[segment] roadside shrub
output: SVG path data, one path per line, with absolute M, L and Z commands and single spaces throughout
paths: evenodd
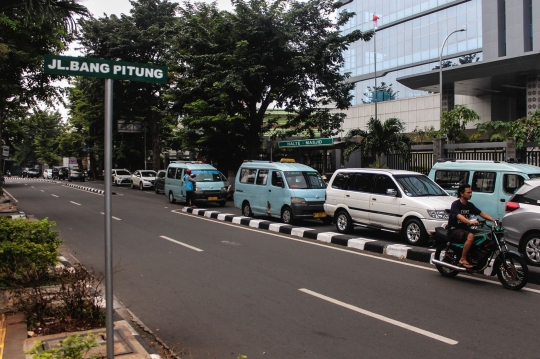
M 48 219 L 31 221 L 26 219 L 12 219 L 0 217 L 0 285 L 9 286 L 31 286 L 37 281 L 42 281 L 49 276 L 48 271 L 52 267 L 57 263 L 58 254 L 58 248 L 61 242 L 58 238 L 58 232 L 53 232 L 51 228 L 57 225 L 53 222 L 49 222 Z
M 79 264 L 75 264 L 73 267 L 55 268 L 49 272 L 49 278 L 58 285 L 46 286 L 35 285 L 29 288 L 20 287 L 11 290 L 14 306 L 19 310 L 25 313 L 28 329 L 38 335 L 46 335 L 64 332 L 72 332 L 104 327 L 105 321 L 105 313 L 103 309 L 103 298 L 100 290 L 104 275 L 91 273 Z
M 27 354 L 32 355 L 32 359 L 81 359 L 85 358 L 94 359 L 100 359 L 105 358 L 99 354 L 89 354 L 90 350 L 95 347 L 99 346 L 93 333 L 89 333 L 85 336 L 75 335 L 70 335 L 65 339 L 58 343 L 56 347 L 47 350 L 43 350 L 43 342 L 37 341 L 31 349 L 24 352 Z

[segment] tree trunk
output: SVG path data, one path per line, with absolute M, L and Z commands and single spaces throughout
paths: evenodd
M 156 171 L 161 170 L 161 142 L 160 140 L 161 126 L 159 121 L 155 121 L 153 117 L 150 125 L 151 129 L 152 141 L 152 169 Z

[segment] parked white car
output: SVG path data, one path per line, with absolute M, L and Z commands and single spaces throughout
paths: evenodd
M 157 173 L 152 170 L 136 170 L 131 176 L 131 189 L 135 188 L 139 188 L 141 191 L 145 188 L 153 188 L 155 183 Z
M 326 190 L 326 200 L 324 207 L 326 214 L 334 218 L 338 232 L 343 233 L 350 233 L 355 226 L 401 233 L 409 244 L 419 245 L 424 244 L 435 231 L 435 228 L 447 223 L 448 217 L 445 212 L 456 199 L 450 195 L 428 177 L 420 173 L 401 170 L 360 168 L 356 169 L 340 169 L 334 173 Z
M 131 173 L 126 169 L 112 169 L 112 184 L 118 186 L 123 185 L 127 185 L 131 184 Z

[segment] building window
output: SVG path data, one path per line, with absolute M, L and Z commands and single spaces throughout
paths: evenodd
M 507 51 L 506 44 L 506 0 L 498 0 L 498 27 L 499 37 L 498 41 L 499 45 L 499 57 L 506 56 Z

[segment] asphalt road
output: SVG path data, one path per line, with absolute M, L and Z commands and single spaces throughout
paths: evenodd
M 240 353 L 250 358 L 503 358 L 538 358 L 537 341 L 537 304 L 540 297 L 540 287 L 531 284 L 519 292 L 505 290 L 495 281 L 460 275 L 453 279 L 443 278 L 432 266 L 399 261 L 372 254 L 182 213 L 182 204 L 169 204 L 166 197 L 152 192 L 114 187 L 117 194 L 113 197 L 114 295 L 171 346 L 184 350 L 194 358 L 236 358 Z M 8 179 L 5 187 L 18 201 L 19 209 L 40 218 L 54 220 L 66 245 L 83 264 L 104 271 L 104 196 L 51 183 L 26 180 Z M 229 202 L 225 208 L 215 207 L 222 212 L 239 213 Z M 100 188 L 101 183 L 88 183 L 84 185 Z

